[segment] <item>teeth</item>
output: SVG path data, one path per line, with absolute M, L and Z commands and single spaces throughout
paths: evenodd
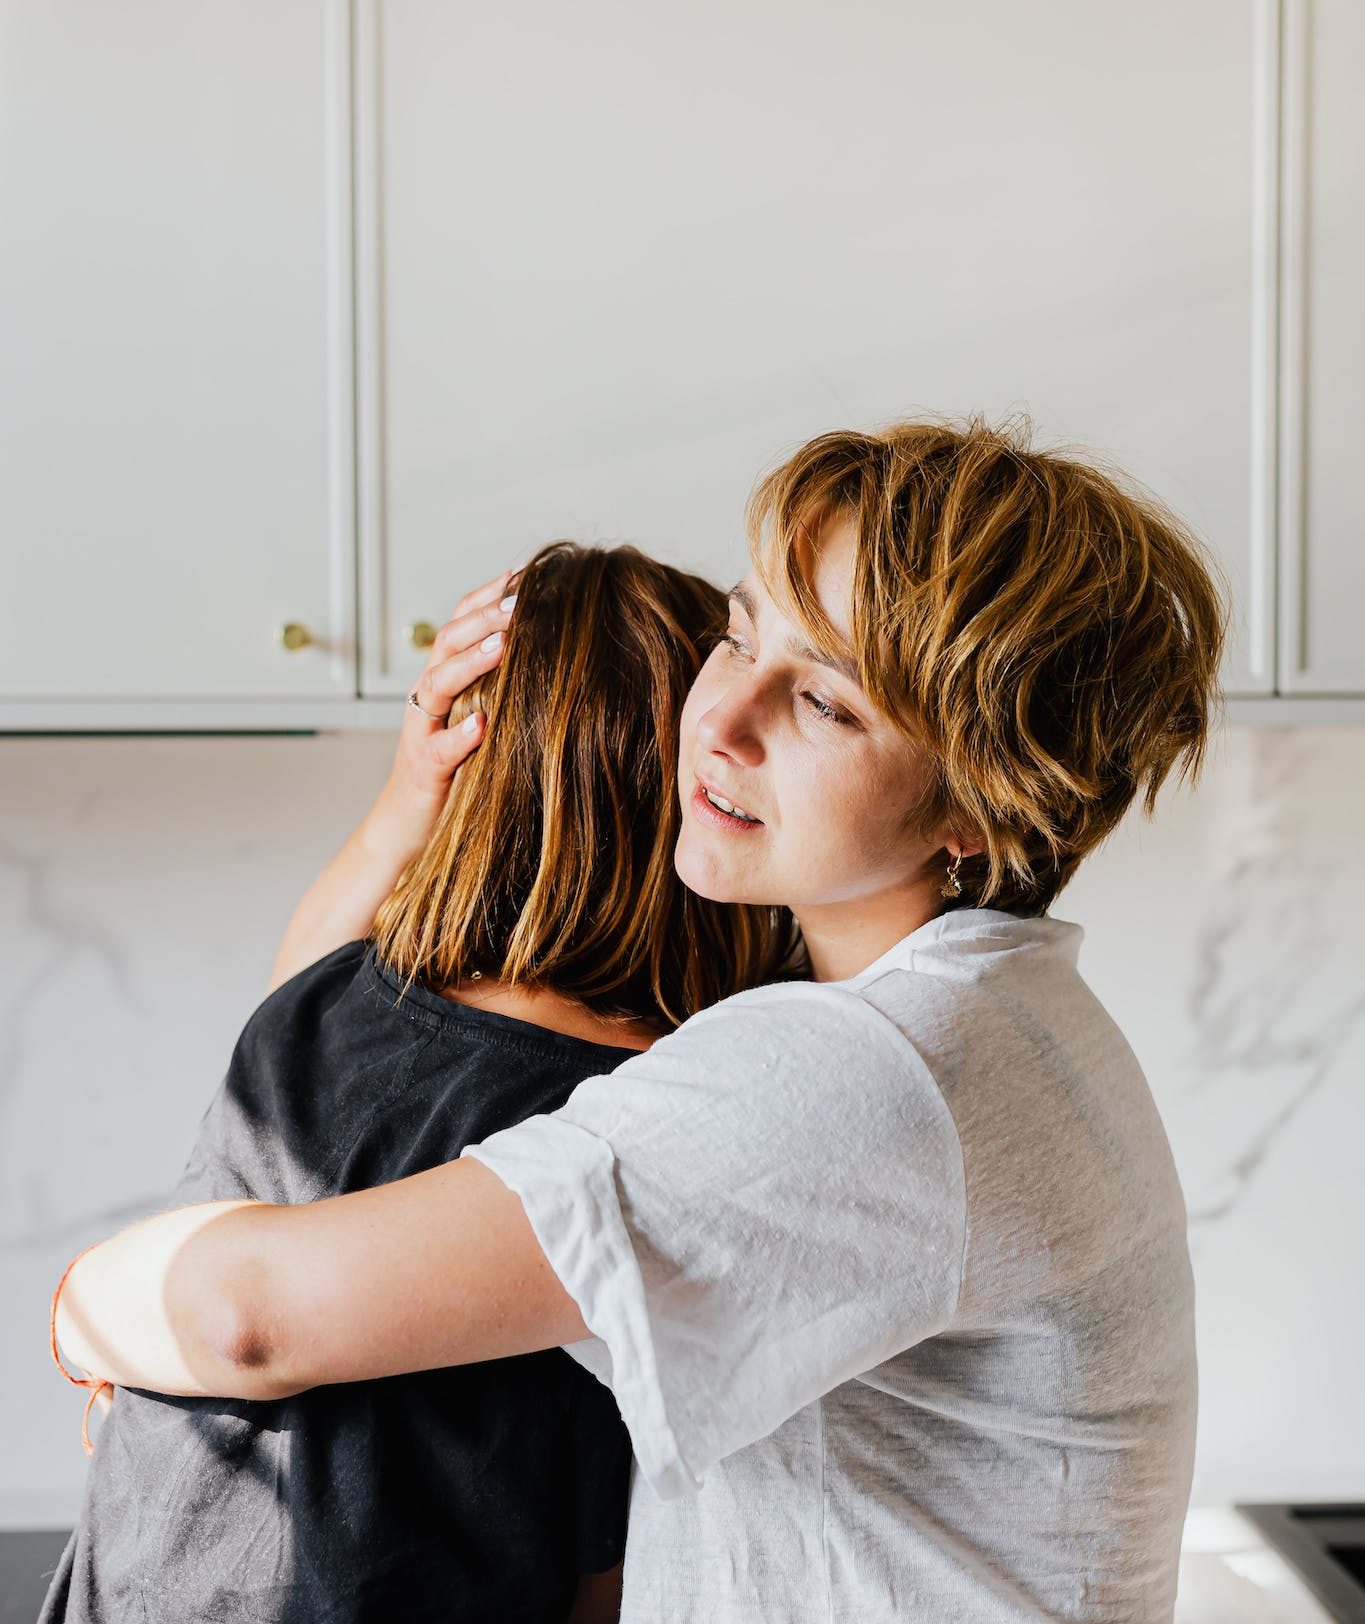
M 710 802 L 726 813 L 746 821 L 758 821 L 753 815 L 749 814 L 703 786 L 705 795 Z

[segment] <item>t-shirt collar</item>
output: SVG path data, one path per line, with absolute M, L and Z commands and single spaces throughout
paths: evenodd
M 1046 916 L 1026 916 L 988 907 L 963 907 L 946 910 L 904 936 L 862 970 L 836 984 L 854 987 L 894 967 L 911 967 L 916 955 L 935 957 L 997 953 L 1028 947 L 1050 947 L 1067 957 L 1074 965 L 1084 933 L 1080 924 Z

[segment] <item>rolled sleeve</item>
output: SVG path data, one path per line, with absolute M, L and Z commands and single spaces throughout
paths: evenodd
M 574 1299 L 594 1338 L 570 1345 L 567 1351 L 611 1388 L 631 1436 L 640 1471 L 665 1499 L 699 1488 L 700 1482 L 683 1460 L 665 1412 L 646 1297 L 632 1241 L 617 1194 L 612 1146 L 584 1129 L 553 1115 L 531 1118 L 462 1152 L 483 1162 L 520 1197 L 537 1238 L 555 1273 Z
M 708 1010 L 609 1074 L 585 1080 L 557 1113 L 528 1119 L 466 1149 L 518 1194 L 546 1257 L 594 1335 L 567 1350 L 613 1390 L 644 1479 L 666 1500 L 698 1489 L 710 1464 L 765 1435 L 818 1396 L 945 1326 L 957 1301 L 965 1223 L 965 1190 L 957 1129 L 933 1077 L 903 1032 L 856 994 L 834 987 L 794 984 L 754 990 Z

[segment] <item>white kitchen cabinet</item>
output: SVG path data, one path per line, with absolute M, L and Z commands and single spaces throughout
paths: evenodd
M 337 0 L 213 0 L 195 5 L 129 0 L 113 6 L 69 0 L 0 0 L 0 549 L 0 692 L 9 725 L 40 726 L 49 711 L 81 726 L 121 725 L 131 713 L 169 719 L 145 702 L 175 700 L 177 726 L 193 725 L 207 702 L 300 701 L 321 717 L 330 698 L 353 699 L 355 675 L 348 5 Z M 304 627 L 309 643 L 291 653 L 280 645 L 283 625 Z
M 814 432 L 923 411 L 1030 409 L 1045 443 L 1065 439 L 1123 464 L 1186 515 L 1219 551 L 1241 611 L 1226 681 L 1235 694 L 1273 690 L 1274 8 L 1233 0 L 1118 5 L 888 5 L 885 0 L 707 0 L 671 9 L 618 0 L 452 7 L 443 0 L 357 0 L 358 225 L 362 683 L 365 694 L 401 694 L 421 664 L 403 628 L 442 618 L 462 591 L 556 535 L 631 540 L 728 585 L 744 568 L 741 507 L 759 469 Z
M 1141 8 L 1053 0 L 1042 7 L 708 0 L 668 9 L 613 0 L 472 7 L 439 0 L 207 0 L 201 5 L 0 0 L 0 728 L 389 726 L 423 658 L 412 628 L 441 621 L 462 591 L 556 535 L 631 540 L 728 585 L 745 567 L 741 509 L 759 471 L 818 430 L 934 411 L 1032 412 L 1040 441 L 1110 458 L 1156 490 L 1213 543 L 1233 586 L 1237 622 L 1224 678 L 1238 717 L 1271 722 L 1365 716 L 1365 641 L 1352 635 L 1365 567 L 1350 477 L 1365 336 L 1354 293 L 1365 257 L 1360 121 L 1350 83 L 1365 27 L 1350 0 L 1160 0 Z M 288 623 L 307 629 L 304 648 L 281 647 Z
M 1365 108 L 1360 95 L 1361 66 L 1365 61 L 1365 7 L 1353 0 L 1287 0 L 1284 29 L 1282 398 L 1279 688 L 1284 694 L 1365 694 L 1365 642 L 1360 611 L 1365 599 L 1365 504 L 1361 500 L 1362 382 L 1365 377 Z

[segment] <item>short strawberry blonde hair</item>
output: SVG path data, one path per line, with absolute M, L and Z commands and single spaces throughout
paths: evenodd
M 866 694 L 928 756 L 929 784 L 906 822 L 920 836 L 945 826 L 986 850 L 961 864 L 962 896 L 955 906 L 989 906 L 1041 915 L 1086 855 L 1110 833 L 1139 791 L 1148 817 L 1172 766 L 1193 784 L 1203 763 L 1214 708 L 1222 703 L 1218 677 L 1229 620 L 1227 583 L 1209 551 L 1176 516 L 1130 482 L 1070 457 L 1029 449 L 1027 425 L 992 426 L 975 417 L 962 423 L 906 422 L 871 433 L 836 431 L 815 438 L 761 480 L 750 499 L 746 525 L 756 566 L 766 587 L 824 652 L 854 656 Z M 810 580 L 822 524 L 847 518 L 856 530 L 849 650 L 820 608 Z

